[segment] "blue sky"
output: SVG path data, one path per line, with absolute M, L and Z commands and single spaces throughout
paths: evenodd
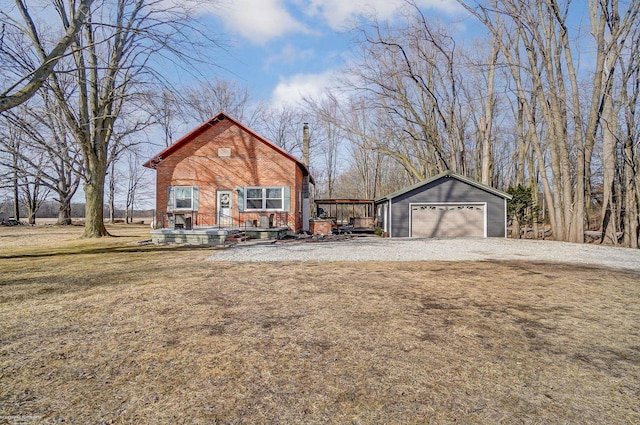
M 393 21 L 402 7 L 407 5 L 404 0 L 221 0 L 210 3 L 200 3 L 199 9 L 210 21 L 216 33 L 221 34 L 228 48 L 228 54 L 220 54 L 218 62 L 223 69 L 214 70 L 217 77 L 247 86 L 253 97 L 277 105 L 298 100 L 302 94 L 312 95 L 331 85 L 340 69 L 348 59 L 350 46 L 356 35 L 352 30 L 355 23 L 360 22 L 375 14 L 380 21 Z M 415 0 L 426 15 L 446 21 L 459 22 L 469 18 L 455 0 Z

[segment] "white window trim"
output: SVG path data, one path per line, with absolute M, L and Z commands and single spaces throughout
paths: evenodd
M 255 211 L 285 211 L 285 187 L 281 186 L 267 186 L 263 187 L 257 186 L 246 186 L 244 193 L 244 200 L 245 206 L 244 211 L 250 212 Z M 266 195 L 266 191 L 269 189 L 279 189 L 281 194 L 280 198 L 281 204 L 281 208 L 266 208 L 266 204 L 267 200 Z M 249 202 L 250 199 L 256 199 L 258 198 L 249 198 L 248 194 L 251 189 L 260 189 L 262 192 L 262 208 L 248 208 Z M 277 198 L 268 198 L 271 199 L 279 199 Z
M 172 186 L 173 188 L 173 207 L 172 211 L 191 211 L 193 210 L 194 202 L 194 186 L 180 185 L 178 186 Z M 189 188 L 191 189 L 190 202 L 191 207 L 177 207 L 177 188 Z

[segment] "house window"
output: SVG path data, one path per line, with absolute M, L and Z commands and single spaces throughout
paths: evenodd
M 198 200 L 199 190 L 197 186 L 170 186 L 168 189 L 168 200 L 167 207 L 168 211 L 177 210 L 198 210 Z
M 261 188 L 254 187 L 246 189 L 246 210 L 283 210 L 284 202 L 284 191 L 282 187 L 269 187 Z
M 192 198 L 193 188 L 188 186 L 189 187 L 175 187 L 175 209 L 192 209 Z

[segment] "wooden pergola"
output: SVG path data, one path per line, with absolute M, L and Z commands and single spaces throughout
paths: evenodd
M 369 219 L 373 223 L 374 211 L 374 201 L 369 199 L 350 199 L 342 198 L 340 199 L 316 199 L 314 202 L 316 206 L 316 216 L 320 218 L 326 218 L 333 219 L 339 225 L 353 224 L 359 219 Z

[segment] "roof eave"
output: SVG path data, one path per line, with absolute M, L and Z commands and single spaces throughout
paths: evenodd
M 376 204 L 384 202 L 414 190 L 428 184 L 445 177 L 457 179 L 473 186 L 509 200 L 513 197 L 507 193 L 475 181 L 450 170 L 448 170 L 437 175 L 387 195 L 374 201 Z

